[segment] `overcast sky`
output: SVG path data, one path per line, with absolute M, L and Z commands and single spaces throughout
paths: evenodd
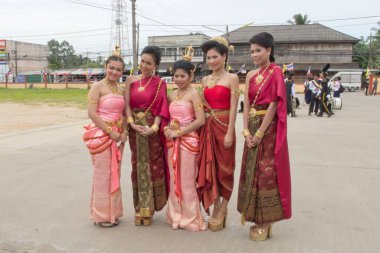
M 379 27 L 380 15 L 380 0 L 366 0 L 356 1 L 354 5 L 346 1 L 338 1 L 324 0 L 316 1 L 294 0 L 263 1 L 247 0 L 136 0 L 138 16 L 137 20 L 140 24 L 140 48 L 146 45 L 148 36 L 164 35 L 185 34 L 192 32 L 201 32 L 210 36 L 221 35 L 226 29 L 227 24 L 230 31 L 254 21 L 253 25 L 284 24 L 296 13 L 307 14 L 312 22 L 317 22 L 357 38 L 369 36 L 372 27 Z M 73 45 L 77 53 L 88 54 L 91 58 L 95 58 L 101 53 L 106 54 L 110 51 L 111 35 L 112 11 L 111 0 L 0 0 L 0 39 L 7 39 L 44 44 L 49 40 L 54 38 L 59 41 L 66 40 Z M 128 30 L 131 31 L 131 0 L 125 0 L 127 7 Z M 129 41 L 129 47 L 132 47 L 132 41 Z M 85 6 L 89 4 L 97 7 Z M 161 24 L 171 25 L 173 26 L 165 26 Z

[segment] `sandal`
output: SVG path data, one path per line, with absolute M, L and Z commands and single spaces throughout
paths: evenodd
M 107 222 L 94 222 L 94 225 L 96 225 L 103 228 L 108 228 L 119 225 L 119 220 L 117 219 L 116 218 L 115 223 Z

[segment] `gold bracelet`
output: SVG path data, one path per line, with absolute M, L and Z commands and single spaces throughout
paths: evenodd
M 133 123 L 134 121 L 133 117 L 129 116 L 128 118 L 127 116 L 127 123 Z
M 153 124 L 150 128 L 153 130 L 155 131 L 153 132 L 157 132 L 159 129 L 159 128 L 157 124 Z
M 176 132 L 178 137 L 180 137 L 180 133 L 181 133 L 180 129 L 177 129 Z
M 97 99 L 87 98 L 87 103 L 90 104 L 98 104 L 98 100 Z
M 255 134 L 255 136 L 261 139 L 264 137 L 264 133 L 263 133 L 258 129 Z
M 108 135 L 109 134 L 113 131 L 112 127 L 108 126 L 105 131 Z
M 251 134 L 249 130 L 250 129 L 244 129 L 242 132 L 243 137 L 245 137 Z
M 201 102 L 194 107 L 194 112 L 196 112 L 202 109 L 203 109 L 203 103 Z
M 124 133 L 127 135 L 129 134 L 129 131 L 126 129 L 124 129 L 123 132 Z

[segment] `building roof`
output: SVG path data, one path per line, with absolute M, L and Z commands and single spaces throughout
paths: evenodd
M 322 42 L 336 42 L 356 43 L 360 41 L 360 40 L 356 38 L 335 30 L 326 26 L 319 24 L 308 24 L 306 25 L 278 25 L 256 26 L 248 26 L 237 29 L 229 33 L 229 40 L 231 44 L 238 44 L 242 43 L 244 44 L 248 43 L 249 39 L 254 35 L 261 32 L 267 32 L 272 34 L 274 38 L 276 43 L 293 43 L 297 42 L 299 43 Z M 222 35 L 225 37 L 227 35 Z

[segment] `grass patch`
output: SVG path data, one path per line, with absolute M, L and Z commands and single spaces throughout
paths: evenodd
M 25 89 L 14 89 L 0 88 L 0 102 L 7 102 L 27 104 L 31 105 L 46 104 L 53 106 L 59 105 L 60 106 L 72 106 L 82 108 L 86 108 L 87 104 L 86 98 L 88 91 L 87 89 L 45 89 L 41 88 Z

